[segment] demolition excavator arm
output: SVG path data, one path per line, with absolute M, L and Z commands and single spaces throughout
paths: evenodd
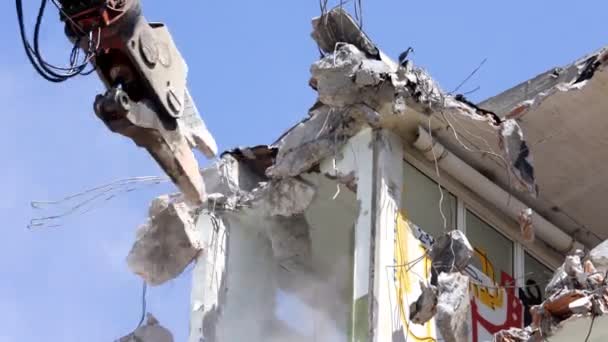
M 35 27 L 33 43 L 29 41 L 25 30 L 22 0 L 15 0 L 21 36 L 27 57 L 40 75 L 51 82 L 60 83 L 78 75 L 97 74 L 107 89 L 106 93 L 98 95 L 94 101 L 94 111 L 112 132 L 118 133 L 131 139 L 139 146 L 146 149 L 181 191 L 190 203 L 197 205 L 205 200 L 204 184 L 192 148 L 197 149 L 210 159 L 217 154 L 217 146 L 199 114 L 187 87 L 187 66 L 165 25 L 161 23 L 151 23 L 145 20 L 140 0 L 51 0 L 58 10 L 65 27 L 66 36 L 73 44 L 69 67 L 57 67 L 48 63 L 40 53 L 39 39 L 41 22 L 48 4 L 48 0 L 41 0 Z

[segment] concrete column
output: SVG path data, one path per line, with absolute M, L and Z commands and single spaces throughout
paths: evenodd
M 347 144 L 338 151 L 339 156 L 325 160 L 321 163 L 321 171 L 338 178 L 355 177 L 357 186 L 357 200 L 359 204 L 359 210 L 354 229 L 354 245 L 353 278 L 351 325 L 349 333 L 349 341 L 365 342 L 369 341 L 370 295 L 370 253 L 372 244 L 371 227 L 374 221 L 372 213 L 373 179 L 373 132 L 370 128 L 366 128 L 349 140 Z
M 400 139 L 395 135 L 387 131 L 374 131 L 370 129 L 364 129 L 347 143 L 340 151 L 340 160 L 325 161 L 321 166 L 322 171 L 340 177 L 351 175 L 356 176 L 357 192 L 357 200 L 360 206 L 354 234 L 354 250 L 352 316 L 350 334 L 350 341 L 356 342 L 379 341 L 392 341 L 393 328 L 390 301 L 395 288 L 392 274 L 394 263 L 394 250 L 396 221 L 401 201 L 400 197 L 403 180 L 403 150 Z
M 197 225 L 207 236 L 205 251 L 199 256 L 193 272 L 192 313 L 189 342 L 240 341 L 262 342 L 267 340 L 270 324 L 274 319 L 275 283 L 274 276 L 275 264 L 270 242 L 259 229 L 264 223 L 243 214 L 238 215 L 224 214 L 222 220 L 214 219 L 208 215 L 202 214 Z
M 395 260 L 395 241 L 397 225 L 397 219 L 401 204 L 401 195 L 403 184 L 403 148 L 400 138 L 391 132 L 383 130 L 376 132 L 374 139 L 374 172 L 372 206 L 372 212 L 374 216 L 371 231 L 373 242 L 373 274 L 373 297 L 371 318 L 372 322 L 372 341 L 392 341 L 393 334 L 396 327 L 394 323 L 395 315 L 393 311 L 395 286 L 394 280 Z

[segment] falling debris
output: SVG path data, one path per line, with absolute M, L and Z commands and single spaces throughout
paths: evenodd
M 467 340 L 469 329 L 467 321 L 470 310 L 469 283 L 469 277 L 459 273 L 440 273 L 438 280 L 438 284 L 437 288 L 438 292 L 437 313 L 435 317 L 437 324 L 442 336 L 446 342 L 461 342 Z
M 172 335 L 170 331 L 160 325 L 156 318 L 151 314 L 147 314 L 147 320 L 146 324 L 138 328 L 132 333 L 119 339 L 119 340 L 115 342 L 173 342 L 174 340 Z
M 420 282 L 420 287 L 422 290 L 422 292 L 418 299 L 410 305 L 410 319 L 413 323 L 418 324 L 423 324 L 431 320 L 436 313 L 438 300 L 437 295 L 437 291 L 436 287 L 432 285 L 427 286 L 424 282 Z
M 453 230 L 443 235 L 437 239 L 433 245 L 429 255 L 432 261 L 432 267 L 434 271 L 438 273 L 445 272 L 449 273 L 454 272 L 460 272 L 464 270 L 469 263 L 474 253 L 473 249 L 465 235 L 460 230 Z
M 469 292 L 469 277 L 461 273 L 469 264 L 474 252 L 469 242 L 464 234 L 458 230 L 454 230 L 447 233 L 438 238 L 432 245 L 428 255 L 432 261 L 432 274 L 431 284 L 427 285 L 421 282 L 420 285 L 422 292 L 418 299 L 410 305 L 410 320 L 417 324 L 423 324 L 435 317 L 437 325 L 444 339 L 449 342 L 456 342 L 465 340 L 468 335 L 468 317 L 470 305 Z
M 151 207 L 151 214 L 157 214 L 150 218 L 149 222 L 141 227 L 137 234 L 137 240 L 130 251 L 127 262 L 131 270 L 142 277 L 149 285 L 159 285 L 178 276 L 197 255 L 201 247 L 196 237 L 197 232 L 194 226 L 194 220 L 187 205 L 183 203 L 168 203 L 165 196 L 154 201 Z

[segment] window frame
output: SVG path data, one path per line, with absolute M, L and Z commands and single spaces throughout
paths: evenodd
M 551 270 L 555 270 L 561 263 L 562 256 L 546 247 L 543 242 L 538 241 L 532 244 L 521 241 L 519 234 L 519 228 L 518 223 L 474 193 L 448 174 L 439 170 L 440 177 L 437 177 L 437 170 L 434 164 L 428 161 L 417 151 L 405 145 L 403 162 L 408 164 L 436 183 L 440 184 L 443 189 L 450 192 L 456 199 L 456 228 L 466 234 L 466 211 L 468 210 L 490 226 L 507 239 L 513 242 L 513 276 L 518 287 L 523 285 L 525 273 L 525 256 L 526 252 L 540 263 Z M 439 183 L 437 178 L 441 179 Z

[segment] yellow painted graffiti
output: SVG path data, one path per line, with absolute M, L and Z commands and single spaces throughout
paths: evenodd
M 504 306 L 504 291 L 502 288 L 494 287 L 488 287 L 471 282 L 469 286 L 471 292 L 475 298 L 492 309 L 495 310 Z M 479 248 L 475 248 L 475 254 L 480 259 L 482 267 L 482 273 L 486 275 L 491 280 L 493 285 L 496 285 L 494 271 L 494 267 L 487 257 L 487 253 Z
M 424 337 L 420 337 L 415 335 L 410 328 L 410 324 L 408 314 L 410 309 L 405 306 L 416 298 L 407 298 L 413 295 L 413 288 L 412 284 L 418 284 L 419 278 L 413 274 L 415 271 L 421 272 L 420 277 L 424 279 L 429 279 L 431 263 L 429 258 L 425 256 L 414 266 L 409 265 L 418 258 L 411 255 L 424 256 L 426 251 L 420 243 L 412 236 L 406 213 L 398 213 L 394 247 L 395 253 L 395 284 L 397 296 L 397 303 L 401 322 L 405 328 L 409 337 L 405 340 L 412 341 L 420 341 L 422 342 L 435 341 L 433 337 L 433 321 L 427 322 L 424 326 Z M 413 246 L 416 248 L 415 253 L 410 253 Z

